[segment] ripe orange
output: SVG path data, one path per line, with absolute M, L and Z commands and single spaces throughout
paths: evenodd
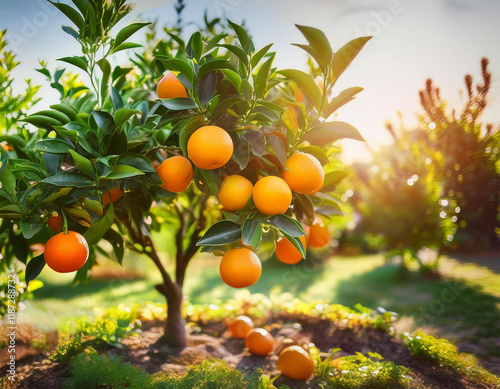
M 110 190 L 103 195 L 103 205 L 105 206 L 109 204 L 111 202 L 115 202 L 119 200 L 123 195 L 124 193 L 120 188 L 119 186 Z
M 245 207 L 251 197 L 252 197 L 253 187 L 252 183 L 244 177 L 239 175 L 232 175 L 226 177 L 221 183 L 220 189 L 218 193 L 218 198 L 221 204 L 224 208 L 224 210 L 232 212 L 239 210 Z
M 187 98 L 189 97 L 185 88 L 181 81 L 171 72 L 167 71 L 160 80 L 157 86 L 157 94 L 158 98 Z
M 296 153 L 287 160 L 286 164 L 289 170 L 283 170 L 281 176 L 287 183 L 293 191 L 305 194 L 314 194 L 322 188 L 324 180 L 324 171 L 322 166 L 318 160 L 312 155 L 304 153 Z
M 286 348 L 280 353 L 277 364 L 277 367 L 284 376 L 296 380 L 307 380 L 314 373 L 314 364 L 308 352 L 299 346 L 294 345 Z
M 310 247 L 317 248 L 321 248 L 329 244 L 331 239 L 330 238 L 330 234 L 327 228 L 318 224 L 315 224 L 309 227 L 308 236 L 307 240 Z
M 163 188 L 171 192 L 179 193 L 185 190 L 189 186 L 194 174 L 191 162 L 186 158 L 182 156 L 175 156 L 170 158 L 169 158 L 162 162 L 158 169 L 158 174 L 164 183 Z
M 53 216 L 49 219 L 48 224 L 49 228 L 50 228 L 55 232 L 60 232 L 62 229 L 63 220 L 60 214 L 56 216 Z
M 244 339 L 246 334 L 254 327 L 253 323 L 249 317 L 245 316 L 238 316 L 230 322 L 228 328 L 232 336 L 233 337 L 241 339 Z
M 256 328 L 258 329 L 253 329 L 248 332 L 245 337 L 245 346 L 248 347 L 249 351 L 256 355 L 265 356 L 269 354 L 273 351 L 274 345 L 274 339 L 269 332 L 261 328 Z
M 45 245 L 44 254 L 45 261 L 50 268 L 61 273 L 73 272 L 81 268 L 87 261 L 89 254 L 89 249 L 86 239 L 80 234 L 73 231 L 68 231 L 67 234 L 61 232 L 49 239 Z
M 228 285 L 235 288 L 242 288 L 250 286 L 257 282 L 260 277 L 262 270 L 261 262 L 256 254 L 251 250 L 244 248 L 235 248 L 226 252 L 221 260 L 219 270 L 222 280 Z
M 303 259 L 299 251 L 288 239 L 284 238 L 280 238 L 277 242 L 276 247 L 276 255 L 279 261 L 286 264 L 295 264 L 299 262 Z M 299 238 L 302 243 L 305 251 L 306 247 L 306 236 L 302 234 Z
M 253 198 L 255 205 L 260 212 L 267 215 L 282 214 L 286 212 L 292 201 L 292 194 L 289 186 L 283 179 L 273 176 L 262 177 L 255 185 L 253 192 Z
M 231 138 L 225 130 L 217 126 L 203 126 L 194 132 L 189 139 L 187 147 L 189 159 L 199 168 L 208 170 L 220 168 L 230 160 L 233 153 L 233 143 Z

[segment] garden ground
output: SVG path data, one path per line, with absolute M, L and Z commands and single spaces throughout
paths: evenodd
M 443 277 L 439 279 L 429 279 L 416 275 L 410 275 L 405 279 L 399 279 L 399 265 L 386 262 L 381 255 L 352 257 L 333 257 L 323 262 L 310 262 L 292 266 L 285 266 L 272 259 L 263 263 L 263 271 L 261 279 L 249 289 L 251 293 L 261 293 L 268 296 L 277 295 L 285 291 L 305 301 L 323 301 L 341 304 L 352 307 L 358 303 L 371 308 L 381 307 L 399 314 L 396 330 L 400 333 L 421 328 L 426 332 L 453 341 L 461 351 L 475 354 L 493 372 L 500 374 L 500 279 L 497 256 L 445 258 L 442 262 L 440 270 Z M 69 316 L 91 315 L 95 306 L 103 309 L 119 305 L 148 301 L 163 303 L 163 298 L 151 287 L 157 279 L 156 270 L 140 257 L 128 257 L 125 268 L 134 270 L 125 272 L 120 268 L 106 266 L 94 275 L 97 279 L 86 285 L 71 288 L 69 277 L 45 271 L 41 278 L 46 285 L 35 292 L 35 299 L 26 303 L 26 309 L 19 314 L 19 321 L 33 323 L 43 330 L 52 330 Z M 218 259 L 210 255 L 200 255 L 192 262 L 185 289 L 190 303 L 202 304 L 217 303 L 235 296 L 235 291 L 221 282 L 218 273 Z

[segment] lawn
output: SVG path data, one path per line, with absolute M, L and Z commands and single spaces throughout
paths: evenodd
M 417 275 L 412 275 L 405 279 L 398 278 L 398 265 L 387 263 L 381 255 L 349 257 L 333 257 L 321 263 L 311 261 L 293 266 L 282 265 L 274 259 L 264 261 L 261 279 L 248 290 L 252 293 L 275 294 L 287 292 L 306 301 L 324 300 L 353 307 L 357 303 L 373 308 L 381 307 L 398 313 L 401 317 L 397 327 L 401 332 L 419 327 L 431 333 L 454 340 L 459 340 L 463 350 L 486 355 L 498 355 L 498 345 L 494 341 L 500 336 L 500 275 L 493 270 L 469 261 L 446 258 L 441 262 L 442 279 L 427 279 Z M 46 285 L 35 292 L 34 300 L 26 302 L 26 309 L 19 313 L 19 320 L 32 323 L 44 330 L 54 329 L 65 317 L 91 314 L 94 307 L 105 308 L 120 304 L 146 301 L 163 302 L 162 296 L 157 293 L 153 286 L 160 278 L 155 270 L 146 259 L 133 255 L 126 258 L 125 266 L 134 270 L 140 278 L 128 280 L 120 279 L 98 279 L 87 284 L 71 288 L 71 275 L 57 274 L 46 268 L 40 278 Z M 219 258 L 201 253 L 191 263 L 184 290 L 191 303 L 210 303 L 234 297 L 238 292 L 223 283 L 218 274 Z

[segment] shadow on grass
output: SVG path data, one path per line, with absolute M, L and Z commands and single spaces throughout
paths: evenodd
M 427 279 L 417 275 L 411 275 L 405 279 L 399 279 L 398 274 L 399 269 L 397 265 L 384 265 L 370 272 L 354 276 L 339 283 L 337 290 L 339 297 L 336 302 L 346 305 L 352 306 L 357 303 L 373 308 L 380 306 L 388 310 L 394 311 L 401 315 L 412 316 L 417 326 L 428 326 L 436 328 L 438 335 L 449 339 L 456 336 L 460 342 L 470 342 L 477 345 L 483 349 L 484 355 L 493 355 L 500 356 L 500 350 L 487 339 L 500 336 L 500 300 L 495 296 L 485 292 L 479 283 L 474 285 L 460 279 L 445 278 L 439 279 Z M 466 345 L 464 351 L 474 351 Z

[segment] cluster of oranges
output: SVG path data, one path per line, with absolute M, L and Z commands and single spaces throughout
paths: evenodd
M 324 171 L 320 162 L 313 155 L 297 152 L 287 159 L 286 164 L 288 168 L 283 170 L 280 176 L 266 176 L 261 178 L 253 185 L 251 181 L 241 175 L 229 175 L 222 180 L 217 197 L 224 210 L 234 212 L 242 210 L 252 198 L 255 206 L 262 214 L 269 215 L 284 214 L 292 204 L 292 192 L 310 195 L 316 193 L 322 188 L 324 181 Z M 211 125 L 199 127 L 189 138 L 187 145 L 187 157 L 178 155 L 166 159 L 159 165 L 157 172 L 163 183 L 163 188 L 171 192 L 180 193 L 190 185 L 194 175 L 193 164 L 200 169 L 209 170 L 221 168 L 230 160 L 233 154 L 233 142 L 231 137 L 223 128 Z M 248 287 L 256 282 L 261 274 L 261 263 L 256 254 L 249 247 L 230 249 L 223 257 L 220 266 L 220 274 L 223 281 L 229 285 L 238 288 Z M 159 98 L 189 98 L 188 94 L 182 82 L 171 72 L 166 72 L 157 85 L 157 94 Z M 328 244 L 330 240 L 328 230 L 318 223 L 308 228 L 307 234 L 300 239 L 304 247 L 322 247 Z M 295 264 L 303 258 L 300 253 L 287 238 L 281 238 L 276 245 L 276 256 L 282 263 Z M 88 247 L 87 254 L 79 256 L 72 262 L 68 259 L 64 260 L 69 266 L 60 266 L 60 257 L 55 260 L 50 251 L 45 251 L 45 258 L 48 265 L 56 271 L 77 271 L 88 259 Z M 119 200 L 124 194 L 118 185 L 103 195 L 103 205 Z M 55 235 L 47 244 L 50 249 L 52 239 L 69 243 L 61 245 L 70 250 L 71 234 Z M 62 219 L 58 216 L 49 220 L 49 226 L 56 232 L 61 231 Z M 75 252 L 84 253 L 81 245 L 76 248 Z
M 274 349 L 274 340 L 270 333 L 264 329 L 260 328 L 254 328 L 253 322 L 246 316 L 238 316 L 230 322 L 228 327 L 229 331 L 234 338 L 243 339 L 246 346 L 253 355 L 266 356 L 272 353 Z M 278 370 L 286 377 L 296 380 L 306 380 L 310 378 L 314 370 L 314 364 L 312 358 L 306 350 L 296 345 L 292 345 L 285 348 L 279 355 L 277 365 Z

